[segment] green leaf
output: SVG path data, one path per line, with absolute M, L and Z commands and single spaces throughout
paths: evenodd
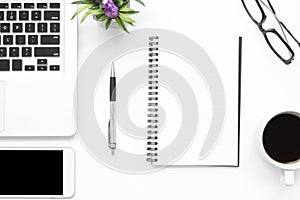
M 75 1 L 71 3 L 73 4 L 93 4 L 94 6 L 94 4 L 93 0 L 78 0 L 80 1 Z
M 112 19 L 109 18 L 109 20 L 108 18 L 105 24 L 105 28 L 108 29 L 111 24 L 112 20 Z
M 125 12 L 121 11 L 119 12 L 127 15 L 131 15 L 139 13 L 139 11 L 131 11 Z
M 81 24 L 89 15 L 93 14 L 94 15 L 99 15 L 104 14 L 104 11 L 102 10 L 88 10 L 84 15 L 81 20 Z
M 132 23 L 136 22 L 135 21 L 127 15 L 123 14 L 124 13 L 119 13 L 119 15 L 121 19 L 123 22 L 127 22 L 131 24 Z
M 98 10 L 91 10 L 91 14 L 97 15 L 101 15 L 105 13 L 104 12 L 103 10 L 96 9 Z
M 126 11 L 124 12 L 129 11 L 134 11 L 134 10 L 130 8 L 125 6 L 126 7 L 122 7 L 118 10 L 121 11 Z
M 120 18 L 119 16 L 117 19 L 116 17 L 116 22 L 121 29 L 126 32 L 129 33 L 129 32 L 126 28 L 125 24 L 123 22 Z
M 134 23 L 132 23 L 124 21 L 124 23 L 126 23 L 132 26 L 135 26 Z
M 93 6 L 88 9 L 92 10 L 102 10 L 98 7 L 100 6 Z
M 82 18 L 80 23 L 82 23 L 91 13 L 90 9 L 89 11 L 86 12 Z
M 101 2 L 99 0 L 100 3 L 98 5 L 94 5 L 96 6 L 101 10 L 103 10 Z
M 97 20 L 105 14 L 101 14 L 103 15 L 96 15 L 96 18 Z
M 145 6 L 145 5 L 142 0 L 134 0 L 137 2 L 144 6 Z
M 89 4 L 87 4 L 83 6 L 78 9 L 74 14 L 71 19 L 73 19 L 79 14 L 86 9 L 92 5 Z
M 119 10 L 121 13 L 132 14 L 136 14 L 140 12 L 138 11 L 136 11 L 132 9 L 127 7 L 124 7 Z
M 103 14 L 96 19 L 99 21 L 104 21 L 108 19 L 108 17 L 104 14 Z
M 132 11 L 126 12 L 120 11 L 120 13 L 125 13 L 123 14 L 131 15 L 139 13 L 139 11 Z
M 81 1 L 76 1 L 74 2 L 70 3 L 72 4 L 85 4 L 85 2 Z
M 129 0 L 125 2 L 124 2 L 120 8 L 118 9 L 121 9 L 125 7 L 128 7 L 130 1 Z
M 122 6 L 123 2 L 123 0 L 113 0 L 113 2 L 116 6 L 117 4 L 117 8 L 118 7 Z

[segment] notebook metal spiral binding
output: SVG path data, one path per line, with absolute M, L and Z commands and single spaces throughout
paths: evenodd
M 147 162 L 153 163 L 158 161 L 157 156 L 158 156 L 157 152 L 158 150 L 157 146 L 158 144 L 157 139 L 158 141 L 158 89 L 159 89 L 158 85 L 159 81 L 158 82 L 159 74 L 158 76 L 159 69 L 158 71 L 159 63 L 158 65 L 159 58 L 158 60 L 159 52 L 158 54 L 159 49 L 158 44 L 159 46 L 158 36 L 153 36 L 149 37 L 149 56 L 148 63 L 149 61 L 148 68 L 148 105 L 147 103 L 148 110 L 147 108 L 148 113 L 147 118 L 148 118 L 147 123 Z

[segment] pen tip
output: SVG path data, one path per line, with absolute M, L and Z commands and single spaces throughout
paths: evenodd
M 115 77 L 115 69 L 114 62 L 112 62 L 111 71 L 111 77 Z
M 114 155 L 115 155 L 115 150 L 113 149 L 111 149 L 111 154 Z

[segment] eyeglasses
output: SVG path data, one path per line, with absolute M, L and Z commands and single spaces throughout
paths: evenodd
M 287 65 L 291 63 L 294 59 L 295 54 L 294 53 L 288 42 L 285 32 L 286 31 L 300 47 L 300 43 L 298 41 L 282 22 L 279 20 L 273 7 L 269 0 L 267 0 L 268 4 L 268 5 L 264 2 L 261 0 L 242 0 L 243 5 L 245 9 L 249 16 L 252 20 L 258 27 L 264 36 L 267 43 L 274 53 Z M 269 10 L 274 16 L 280 27 L 282 34 L 282 35 L 275 29 L 274 28 L 270 29 L 264 29 L 263 26 L 267 18 L 262 6 L 263 6 Z

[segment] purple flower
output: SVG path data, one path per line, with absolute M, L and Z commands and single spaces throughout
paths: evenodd
M 118 8 L 113 1 L 114 0 L 103 0 L 102 3 L 102 8 L 104 9 L 105 15 L 109 18 L 114 19 L 118 17 L 119 15 L 119 10 Z
M 102 8 L 105 9 L 106 9 L 107 5 L 109 2 L 109 0 L 102 0 Z

